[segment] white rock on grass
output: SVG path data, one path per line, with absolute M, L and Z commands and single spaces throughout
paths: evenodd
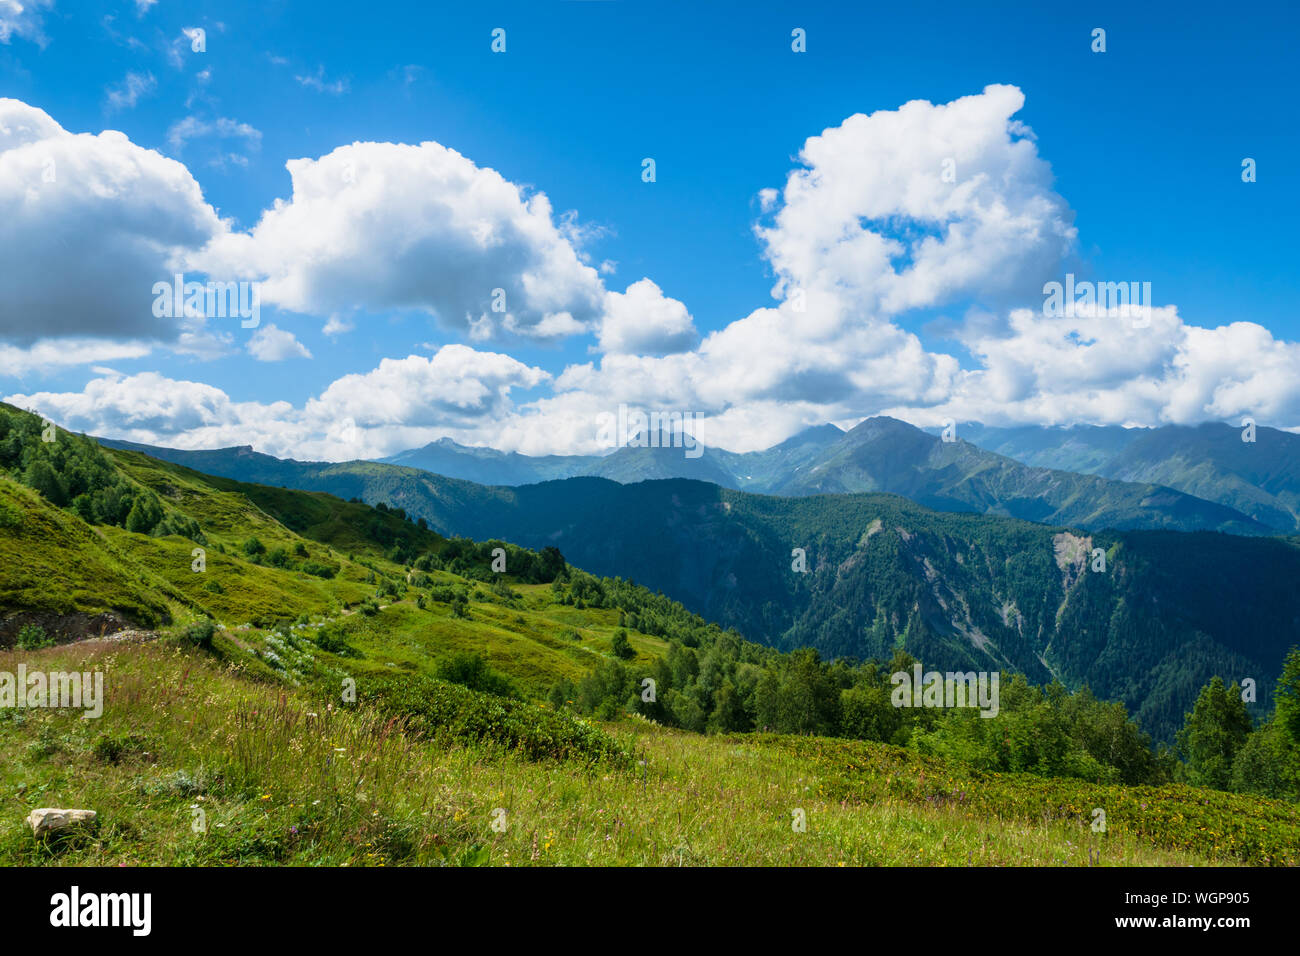
M 78 809 L 40 808 L 32 811 L 25 820 L 31 827 L 35 836 L 42 837 L 73 827 L 87 826 L 93 823 L 98 815 L 94 810 Z

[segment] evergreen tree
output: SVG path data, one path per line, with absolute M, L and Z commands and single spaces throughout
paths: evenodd
M 66 491 L 54 469 L 49 462 L 42 458 L 34 458 L 26 469 L 23 480 L 25 484 L 35 490 L 48 500 L 59 506 L 66 504 Z
M 144 495 L 136 498 L 124 524 L 127 531 L 143 534 L 149 534 L 160 522 L 164 516 L 161 504 L 150 496 Z
M 632 659 L 636 654 L 629 641 L 625 630 L 619 629 L 614 635 L 611 642 L 611 650 L 615 657 L 622 659 Z
M 1234 759 L 1251 733 L 1252 723 L 1237 683 L 1225 688 L 1222 678 L 1216 676 L 1202 690 L 1177 737 L 1177 749 L 1184 762 L 1182 776 L 1191 784 L 1226 790 L 1231 784 Z
M 1275 692 L 1275 718 L 1286 740 L 1291 747 L 1300 749 L 1300 645 L 1291 649 L 1284 662 L 1283 671 Z

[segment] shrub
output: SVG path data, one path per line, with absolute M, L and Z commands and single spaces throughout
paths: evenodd
M 41 459 L 33 459 L 23 477 L 24 483 L 38 492 L 49 501 L 60 506 L 67 502 L 67 491 L 62 482 L 48 461 Z
M 620 629 L 614 634 L 611 644 L 611 650 L 615 657 L 626 660 L 635 657 L 636 653 L 629 642 L 626 631 Z
M 187 641 L 203 649 L 211 649 L 216 629 L 215 623 L 211 619 L 203 618 L 192 623 L 185 628 L 183 635 Z
M 164 516 L 162 506 L 155 500 L 151 500 L 147 495 L 136 498 L 127 516 L 124 527 L 129 532 L 144 534 L 149 534 L 162 520 Z
M 127 756 L 144 751 L 144 740 L 140 735 L 124 732 L 110 733 L 102 733 L 95 739 L 90 748 L 93 755 L 98 759 L 107 763 L 116 764 Z
M 330 624 L 320 629 L 316 635 L 315 642 L 318 648 L 329 653 L 347 657 L 359 657 L 362 655 L 347 643 L 341 628 L 335 624 Z
M 439 659 L 436 665 L 436 676 L 440 679 L 467 687 L 474 690 L 510 698 L 520 698 L 521 696 L 509 678 L 493 669 L 483 655 L 472 651 L 455 653 Z
M 55 643 L 52 637 L 48 637 L 44 629 L 38 625 L 30 624 L 23 627 L 19 632 L 16 642 L 17 648 L 21 650 L 34 650 L 51 646 Z
M 459 740 L 492 741 L 518 752 L 527 759 L 581 760 L 591 763 L 606 761 L 628 769 L 634 756 L 611 735 L 568 714 L 548 711 L 526 703 L 470 690 L 466 687 L 427 677 L 368 678 L 363 699 L 384 713 L 407 718 L 412 732 L 432 737 L 445 736 Z

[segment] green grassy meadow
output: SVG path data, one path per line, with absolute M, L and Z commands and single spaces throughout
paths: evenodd
M 1175 786 L 1151 792 L 1022 778 L 981 781 L 888 745 L 769 736 L 703 736 L 630 720 L 599 727 L 636 757 L 631 764 L 526 758 L 489 740 L 430 739 L 403 732 L 402 722 L 367 708 L 322 705 L 303 692 L 249 679 L 236 667 L 167 639 L 139 644 L 92 642 L 35 652 L 24 659 L 51 669 L 102 669 L 110 676 L 104 717 L 88 721 L 68 711 L 8 711 L 0 722 L 0 788 L 9 807 L 0 824 L 0 862 L 9 865 L 760 865 L 1188 865 L 1296 862 L 1300 833 L 1291 810 Z M 37 805 L 92 807 L 101 813 L 98 830 L 64 845 L 36 843 L 21 821 L 23 808 Z M 1175 839 L 1120 809 L 1143 800 L 1186 824 Z M 1092 833 L 1087 814 L 1096 802 L 1113 808 L 1107 833 Z M 794 812 L 802 809 L 807 829 L 795 831 Z M 493 830 L 496 810 L 504 810 L 504 831 Z M 17 665 L 10 653 L 0 657 L 0 670 Z

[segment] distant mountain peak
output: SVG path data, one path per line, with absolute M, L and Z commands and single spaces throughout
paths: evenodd
M 917 427 L 907 422 L 885 415 L 879 415 L 864 419 L 846 433 L 851 434 L 862 432 L 879 432 L 896 431 L 919 432 Z

